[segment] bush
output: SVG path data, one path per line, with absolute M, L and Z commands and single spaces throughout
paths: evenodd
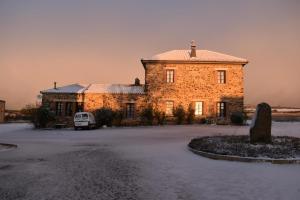
M 120 126 L 122 125 L 122 121 L 124 117 L 123 111 L 121 110 L 116 110 L 118 111 L 114 111 L 113 119 L 114 118 L 112 123 L 114 123 L 112 124 L 116 126 Z
M 176 123 L 179 124 L 183 124 L 183 123 L 185 119 L 185 111 L 182 105 L 179 105 L 176 109 L 175 107 L 174 113 L 173 111 L 174 116 L 176 119 Z
M 154 113 L 155 118 L 157 121 L 158 125 L 164 125 L 166 120 L 166 116 L 164 112 L 156 111 Z
M 153 124 L 154 116 L 154 112 L 152 107 L 150 106 L 146 108 L 141 112 L 141 116 L 142 122 L 148 125 L 152 125 Z
M 245 118 L 244 113 L 240 112 L 234 112 L 236 113 L 232 113 L 230 119 L 231 119 L 231 123 L 237 125 L 242 125 L 244 122 Z
M 190 103 L 187 113 L 187 122 L 188 124 L 192 124 L 194 122 L 195 116 L 195 111 Z
M 108 108 L 99 108 L 101 109 L 97 109 L 94 114 L 95 114 L 95 118 L 97 126 L 97 127 L 101 127 L 105 125 L 110 127 L 111 125 L 112 127 L 112 123 L 114 119 L 114 113 L 112 109 Z
M 33 124 L 34 124 L 35 128 L 46 128 L 50 122 L 56 121 L 55 120 L 55 114 L 48 109 L 43 107 L 38 108 L 32 109 L 31 110 L 31 115 L 30 119 Z

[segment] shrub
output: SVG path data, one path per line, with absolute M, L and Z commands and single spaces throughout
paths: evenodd
M 178 124 L 182 124 L 184 122 L 185 116 L 185 111 L 182 105 L 179 105 L 176 109 L 175 107 L 174 113 L 173 111 L 174 116 L 176 119 L 176 123 Z
M 98 127 L 102 127 L 103 125 L 110 126 L 108 127 L 112 126 L 112 124 L 114 117 L 114 111 L 113 113 L 112 109 L 108 108 L 99 108 L 101 109 L 97 109 L 94 114 L 95 114 L 95 117 L 96 123 Z
M 148 124 L 146 125 L 151 125 L 153 124 L 154 116 L 154 112 L 152 107 L 150 106 L 148 106 L 148 107 L 144 109 L 141 113 L 141 116 L 142 122 Z
M 112 121 L 113 125 L 117 126 L 121 126 L 122 125 L 122 121 L 124 117 L 123 111 L 122 110 L 118 110 L 114 112 L 113 119 L 113 123 Z
M 55 114 L 48 109 L 44 107 L 40 107 L 40 108 L 31 109 L 31 115 L 30 119 L 32 123 L 33 123 L 35 128 L 46 128 L 49 123 L 55 121 Z
M 190 103 L 187 113 L 187 122 L 188 124 L 192 124 L 194 122 L 195 116 L 195 111 Z
M 233 114 L 232 112 L 230 119 L 231 119 L 231 123 L 237 125 L 242 125 L 244 122 L 245 118 L 244 113 L 240 112 L 234 112 Z
M 157 121 L 158 125 L 164 125 L 166 120 L 166 116 L 164 112 L 156 111 L 155 110 L 154 115 Z

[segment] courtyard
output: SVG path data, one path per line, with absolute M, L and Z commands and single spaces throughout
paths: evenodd
M 247 163 L 213 160 L 193 154 L 187 148 L 187 144 L 193 137 L 212 135 L 225 135 L 248 134 L 249 126 L 184 125 L 172 126 L 112 128 L 76 131 L 72 129 L 48 130 L 34 130 L 30 124 L 1 124 L 0 129 L 0 143 L 18 144 L 18 149 L 0 151 L 0 200 L 25 199 L 62 199 L 103 199 L 107 200 L 114 199 L 187 199 L 191 200 L 198 199 L 265 199 L 280 199 L 295 200 L 300 198 L 300 165 L 295 164 L 287 165 L 276 165 L 268 163 Z M 300 122 L 273 122 L 272 135 L 286 135 L 300 137 Z

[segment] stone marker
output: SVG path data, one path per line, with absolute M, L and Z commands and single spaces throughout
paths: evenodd
M 252 120 L 252 122 L 250 128 L 250 143 L 254 144 L 255 143 L 270 143 L 272 142 L 271 137 L 271 126 L 272 120 L 271 111 L 271 107 L 266 103 L 261 103 L 257 105 L 257 106 L 255 114 Z

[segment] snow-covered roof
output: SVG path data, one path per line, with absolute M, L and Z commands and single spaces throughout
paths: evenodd
M 117 84 L 91 84 L 87 89 L 85 92 L 86 93 L 114 93 L 135 94 L 143 94 L 144 92 L 144 87 L 142 86 L 131 85 Z
M 196 50 L 196 57 L 192 57 L 190 56 L 191 50 L 172 50 L 159 54 L 155 55 L 148 59 L 144 59 L 142 60 L 157 61 L 161 60 L 166 61 L 188 61 L 209 62 L 231 62 L 246 63 L 248 62 L 245 58 L 240 58 L 225 54 L 212 51 L 204 50 Z
M 86 88 L 87 86 L 88 88 L 89 84 L 73 84 L 69 85 L 55 88 L 53 88 L 41 91 L 41 93 L 82 93 Z
M 142 85 L 138 86 L 134 85 L 116 84 L 71 84 L 73 85 L 62 86 L 64 87 L 59 87 L 41 91 L 41 93 L 103 93 L 122 94 L 143 94 L 144 92 L 144 88 Z

